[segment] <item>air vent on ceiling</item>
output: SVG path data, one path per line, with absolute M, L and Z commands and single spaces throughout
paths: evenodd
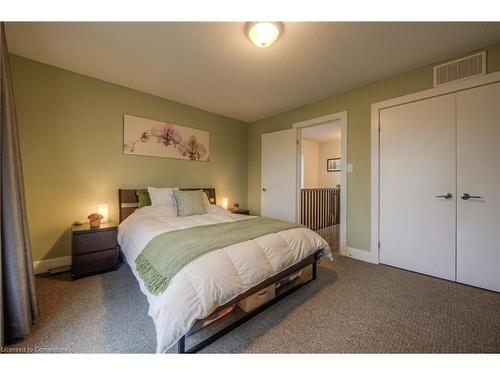
M 485 51 L 472 55 L 446 63 L 434 67 L 434 87 L 440 86 L 486 74 L 486 51 Z

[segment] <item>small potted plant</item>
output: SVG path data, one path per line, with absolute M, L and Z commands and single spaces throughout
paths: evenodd
M 104 216 L 98 213 L 93 213 L 88 216 L 88 217 L 90 225 L 91 228 L 95 228 L 100 227 L 101 218 L 102 220 Z

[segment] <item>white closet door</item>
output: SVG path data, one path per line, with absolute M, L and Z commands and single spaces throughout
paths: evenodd
M 451 94 L 386 109 L 380 111 L 380 211 L 380 262 L 389 265 L 455 281 L 455 223 L 456 207 L 455 136 L 455 95 Z M 448 198 L 440 197 L 449 193 L 453 196 Z
M 457 210 L 457 281 L 468 284 L 492 290 L 500 291 L 500 84 L 498 83 L 457 93 L 457 192 L 459 196 Z M 473 197 L 465 200 L 461 198 L 466 192 Z
M 289 129 L 262 135 L 261 196 L 261 216 L 296 222 L 296 217 L 297 168 L 297 129 Z

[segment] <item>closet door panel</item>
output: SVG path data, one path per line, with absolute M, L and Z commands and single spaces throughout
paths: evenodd
M 460 197 L 467 193 L 481 198 L 457 199 L 457 281 L 483 288 L 500 291 L 500 83 L 497 83 L 457 93 L 457 191 Z
M 390 108 L 380 111 L 380 202 L 380 262 L 389 265 L 455 281 L 455 216 L 456 212 L 455 131 L 456 126 L 455 109 L 455 93 Z M 448 193 L 452 194 L 450 198 L 438 197 Z

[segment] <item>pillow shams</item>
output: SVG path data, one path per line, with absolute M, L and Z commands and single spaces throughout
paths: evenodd
M 210 210 L 211 204 L 207 193 L 205 192 L 203 192 L 203 201 L 205 209 L 206 212 L 210 212 Z
M 175 199 L 173 195 L 173 191 L 177 191 L 180 189 L 176 187 L 174 188 L 162 188 L 148 187 L 148 191 L 152 207 L 153 206 L 166 206 L 175 207 L 176 203 Z
M 207 212 L 205 205 L 203 192 L 201 190 L 189 191 L 181 191 L 177 190 L 173 192 L 177 207 L 177 213 L 179 217 L 204 214 Z
M 136 194 L 138 198 L 139 208 L 141 208 L 147 206 L 151 206 L 151 203 L 150 196 L 147 190 L 138 190 L 137 189 Z

